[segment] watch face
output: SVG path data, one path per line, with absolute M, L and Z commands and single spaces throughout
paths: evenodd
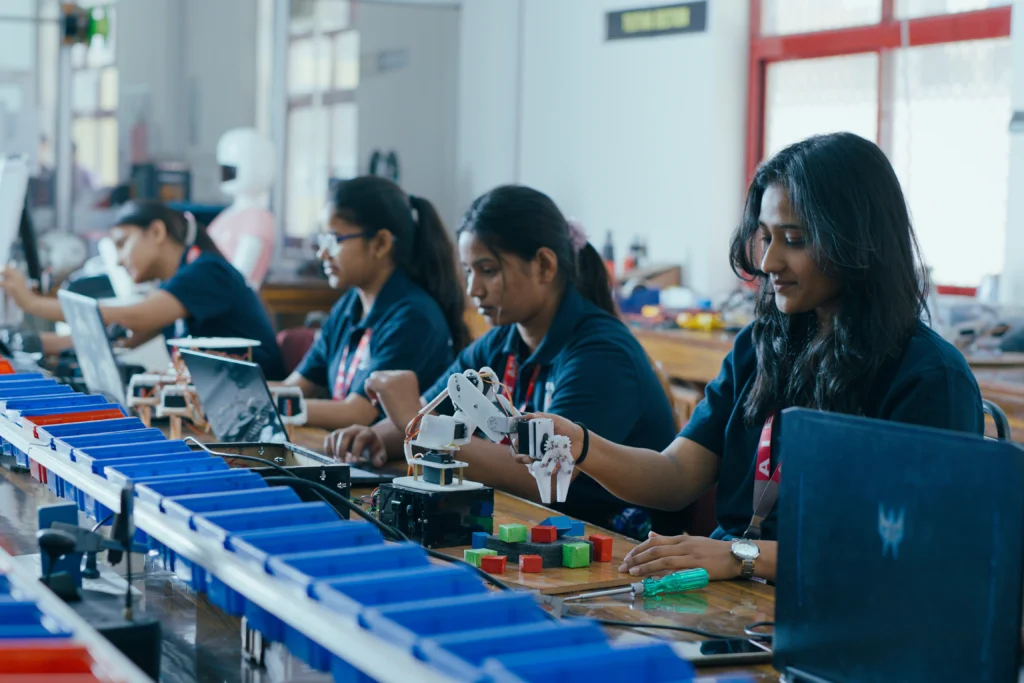
M 759 555 L 759 549 L 757 545 L 747 540 L 736 541 L 732 546 L 732 551 L 734 555 L 744 560 L 751 560 L 756 559 Z

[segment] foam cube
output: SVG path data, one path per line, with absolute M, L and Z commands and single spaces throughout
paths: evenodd
M 565 543 L 563 546 L 563 567 L 570 568 L 578 568 L 590 566 L 590 559 L 591 545 L 585 542 L 575 542 L 573 543 Z
M 506 556 L 498 555 L 489 555 L 480 558 L 480 568 L 484 571 L 490 574 L 501 574 L 505 573 L 506 569 L 507 560 Z
M 519 562 L 520 571 L 524 573 L 541 573 L 543 569 L 543 558 L 538 555 L 520 555 Z
M 594 560 L 597 562 L 611 562 L 612 558 L 612 549 L 613 539 L 607 535 L 592 534 L 589 539 L 593 546 L 594 550 Z
M 473 532 L 472 537 L 472 549 L 479 549 L 486 548 L 486 543 L 489 535 L 485 532 Z
M 504 524 L 499 526 L 499 539 L 506 542 L 511 543 L 525 542 L 527 539 L 527 526 L 520 524 Z
M 572 521 L 570 529 L 566 534 L 568 536 L 581 538 L 585 536 L 585 526 L 584 522 L 580 521 Z
M 481 568 L 481 558 L 485 556 L 490 556 L 497 555 L 497 551 L 485 548 L 480 549 L 466 549 L 464 552 L 464 561 L 478 568 Z
M 566 516 L 554 516 L 548 518 L 541 522 L 540 526 L 550 526 L 556 528 L 558 537 L 561 537 L 567 534 L 572 528 L 572 520 Z
M 531 528 L 530 533 L 531 541 L 535 543 L 552 543 L 556 541 L 558 537 L 558 533 L 556 528 L 552 526 L 539 525 Z

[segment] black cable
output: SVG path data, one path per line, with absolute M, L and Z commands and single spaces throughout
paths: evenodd
M 108 522 L 112 520 L 114 513 L 110 513 L 112 514 L 107 515 L 104 519 L 98 522 L 91 530 L 92 533 L 95 533 L 100 527 L 104 525 Z
M 413 541 L 401 531 L 381 521 L 341 494 L 322 484 L 300 478 L 284 477 L 269 477 L 264 480 L 268 483 L 278 483 L 291 486 L 296 485 L 308 487 L 333 497 L 340 501 L 349 509 L 379 529 L 389 540 Z M 460 559 L 429 548 L 424 548 L 425 552 L 430 556 L 449 563 L 461 563 L 471 568 L 487 582 L 504 591 L 510 590 L 509 586 L 481 569 Z
M 754 622 L 744 627 L 744 634 L 752 639 L 769 641 L 773 640 L 774 633 L 766 633 L 759 630 L 760 629 L 770 626 L 774 632 L 775 622 L 771 621 L 757 621 L 759 622 Z
M 628 622 L 602 619 L 595 619 L 581 615 L 566 615 L 566 618 L 588 619 L 602 625 L 624 628 L 641 629 L 652 629 L 667 630 L 687 633 L 715 640 L 745 640 L 751 638 L 762 640 L 771 638 L 763 634 L 752 636 L 744 630 L 744 634 L 724 634 L 705 630 L 700 628 L 665 624 Z

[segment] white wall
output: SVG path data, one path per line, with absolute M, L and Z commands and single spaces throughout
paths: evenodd
M 1000 297 L 1004 303 L 1018 305 L 1024 298 L 1024 189 L 1024 125 L 1010 134 L 1010 165 L 1005 247 L 1004 253 L 1005 261 L 1000 283 Z M 1013 112 L 1024 112 L 1024 0 L 1013 0 L 1011 35 L 1013 55 L 1013 70 L 1011 98 Z
M 735 283 L 727 261 L 728 240 L 741 212 L 743 198 L 747 52 L 747 2 L 710 2 L 707 32 L 605 42 L 605 11 L 650 5 L 644 0 L 490 0 L 464 3 L 459 118 L 459 164 L 460 204 L 503 181 L 529 184 L 551 195 L 566 214 L 582 221 L 596 246 L 603 244 L 606 231 L 612 230 L 620 260 L 635 233 L 647 236 L 650 254 L 659 261 L 683 263 L 686 281 L 701 292 L 716 293 Z M 520 7 L 522 12 L 522 56 L 518 49 Z
M 403 5 L 364 4 L 358 7 L 357 24 L 360 33 L 361 75 L 357 93 L 360 172 L 366 170 L 373 150 L 396 151 L 399 158 L 402 185 L 407 191 L 430 199 L 449 226 L 456 219 L 455 162 L 459 50 L 459 11 L 451 7 L 418 7 Z M 375 67 L 380 53 L 405 50 L 406 65 L 393 70 L 380 71 Z
M 218 137 L 231 128 L 256 124 L 256 10 L 251 0 L 133 0 L 117 4 L 117 61 L 119 76 L 119 145 L 122 173 L 128 169 L 128 134 L 136 120 L 134 115 L 141 102 L 149 109 L 149 151 L 151 157 L 187 161 L 193 170 L 192 195 L 194 202 L 217 202 L 226 200 L 219 192 L 219 172 L 214 155 Z

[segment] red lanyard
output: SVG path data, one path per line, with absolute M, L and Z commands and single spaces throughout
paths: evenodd
M 518 363 L 514 355 L 510 354 L 508 357 L 505 370 L 503 383 L 512 394 L 513 401 L 517 385 L 519 369 Z M 540 369 L 540 365 L 536 365 L 528 385 L 527 391 L 524 400 L 519 408 L 520 412 L 526 412 L 527 406 L 531 400 L 535 389 Z
M 756 464 L 753 499 L 753 514 L 750 524 L 744 534 L 746 538 L 760 538 L 761 532 L 761 525 L 776 504 L 779 496 L 779 487 L 781 480 L 781 460 L 776 466 L 774 472 L 771 471 L 771 450 L 774 420 L 774 413 L 767 418 L 762 430 L 756 453 Z
M 362 336 L 350 364 L 348 364 L 348 359 L 350 347 L 346 347 L 339 364 L 332 395 L 333 400 L 340 401 L 346 398 L 352 385 L 353 379 L 369 349 L 369 345 L 372 334 L 372 330 L 367 329 Z

